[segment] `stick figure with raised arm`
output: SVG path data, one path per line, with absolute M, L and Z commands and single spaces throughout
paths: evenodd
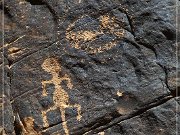
M 81 106 L 78 104 L 70 105 L 69 102 L 69 97 L 67 92 L 62 88 L 61 83 L 63 81 L 67 81 L 67 87 L 70 89 L 72 89 L 73 85 L 72 86 L 71 80 L 67 74 L 66 73 L 63 77 L 59 77 L 59 72 L 61 72 L 61 67 L 57 60 L 54 58 L 49 58 L 45 60 L 41 66 L 44 70 L 52 75 L 52 79 L 50 80 L 42 81 L 42 86 L 43 90 L 42 94 L 43 96 L 47 96 L 46 85 L 49 84 L 54 84 L 55 88 L 53 95 L 53 100 L 55 105 L 44 111 L 43 109 L 42 113 L 44 125 L 46 127 L 48 127 L 48 123 L 46 114 L 50 111 L 59 108 L 61 114 L 61 118 L 63 123 L 62 123 L 64 131 L 65 131 L 65 135 L 69 135 L 69 131 L 67 125 L 67 123 L 65 117 L 65 109 L 68 108 L 77 108 L 77 120 L 80 121 L 81 117 Z

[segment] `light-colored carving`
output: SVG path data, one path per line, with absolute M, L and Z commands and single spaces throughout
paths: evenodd
M 109 29 L 109 24 L 111 21 L 109 16 L 107 15 L 103 15 L 105 16 L 100 16 L 100 19 L 102 27 L 107 28 L 108 27 Z M 113 19 L 114 21 L 114 18 Z
M 23 35 L 21 36 L 15 40 L 13 42 L 9 43 L 6 44 L 1 47 L 0 48 L 1 49 L 9 46 L 21 39 L 25 37 L 27 35 Z
M 96 36 L 100 34 L 99 32 L 87 31 L 81 31 L 75 32 L 77 33 L 70 31 L 72 32 L 67 33 L 66 36 L 67 39 L 71 39 L 75 41 L 76 42 L 81 41 L 79 40 L 88 41 L 93 40 Z
M 124 96 L 123 95 L 123 92 L 117 91 L 117 95 L 120 97 Z
M 112 41 L 108 43 L 106 43 L 102 45 L 97 47 L 98 46 L 91 46 L 84 44 L 88 42 L 93 42 L 97 37 L 102 35 L 108 33 L 115 35 L 118 38 L 120 38 L 124 36 L 125 34 L 125 30 L 121 28 L 117 22 L 116 23 L 115 17 L 111 17 L 108 15 L 103 15 L 99 17 L 99 23 L 100 21 L 99 29 L 95 31 L 92 31 L 88 30 L 82 31 L 82 30 L 74 32 L 71 28 L 75 27 L 75 23 L 70 24 L 67 29 L 66 32 L 66 39 L 70 41 L 71 45 L 75 48 L 79 50 L 83 50 L 91 54 L 101 53 L 110 49 L 117 45 L 117 41 Z
M 13 48 L 9 48 L 8 51 L 9 55 L 14 56 L 16 54 L 22 53 L 21 49 L 16 47 L 11 47 Z
M 105 132 L 99 132 L 98 135 L 105 135 Z
M 103 15 L 105 16 L 100 16 L 101 28 L 102 29 L 109 29 L 110 33 L 111 33 L 117 36 L 118 37 L 123 37 L 125 32 L 124 33 L 124 29 L 119 29 L 120 26 L 116 23 L 115 18 L 116 17 L 111 17 L 111 19 L 109 15 Z
M 20 118 L 18 118 L 19 120 L 19 124 L 21 125 L 19 125 L 22 131 L 22 135 L 41 135 L 41 133 L 38 133 L 34 128 L 34 119 L 31 117 L 26 117 L 21 121 L 20 122 Z M 19 115 L 17 116 L 19 117 Z
M 19 0 L 19 4 L 25 4 L 27 2 L 24 0 Z
M 42 81 L 42 86 L 43 90 L 42 94 L 43 96 L 47 96 L 46 85 L 49 84 L 54 84 L 55 88 L 53 95 L 53 100 L 55 105 L 44 111 L 42 111 L 43 120 L 45 128 L 46 127 L 48 127 L 48 123 L 47 116 L 46 117 L 47 112 L 52 111 L 50 110 L 60 109 L 61 116 L 63 123 L 62 123 L 65 133 L 65 135 L 69 135 L 69 131 L 68 129 L 66 120 L 65 115 L 65 109 L 68 108 L 77 108 L 77 120 L 81 121 L 80 120 L 82 116 L 81 115 L 81 107 L 79 104 L 75 104 L 73 105 L 69 104 L 69 97 L 67 92 L 62 88 L 61 83 L 63 81 L 67 81 L 67 87 L 70 89 L 72 89 L 73 85 L 71 82 L 71 80 L 67 74 L 66 73 L 63 77 L 59 77 L 59 72 L 61 71 L 61 67 L 57 60 L 54 58 L 48 58 L 43 62 L 42 67 L 44 70 L 52 75 L 52 79 L 47 81 Z
M 0 135 L 7 135 L 5 131 L 4 127 L 0 127 Z

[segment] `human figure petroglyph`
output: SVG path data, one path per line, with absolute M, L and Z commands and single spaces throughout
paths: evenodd
M 42 111 L 43 120 L 45 128 L 46 127 L 48 127 L 48 123 L 46 114 L 50 111 L 58 108 L 60 109 L 61 117 L 61 118 L 63 122 L 62 124 L 65 132 L 65 135 L 69 135 L 69 133 L 65 116 L 65 109 L 68 108 L 77 108 L 77 120 L 80 121 L 81 119 L 81 106 L 78 104 L 70 105 L 69 102 L 69 97 L 66 91 L 62 88 L 61 83 L 63 81 L 67 81 L 67 87 L 70 89 L 72 89 L 73 85 L 72 86 L 71 80 L 67 74 L 66 73 L 63 77 L 59 77 L 59 72 L 61 72 L 61 67 L 57 60 L 54 58 L 49 58 L 45 60 L 42 65 L 41 65 L 44 70 L 52 75 L 52 80 L 42 81 L 42 86 L 43 90 L 42 94 L 43 96 L 47 96 L 48 94 L 46 90 L 46 85 L 49 84 L 54 84 L 55 88 L 53 95 L 53 100 L 55 105 L 44 111 Z

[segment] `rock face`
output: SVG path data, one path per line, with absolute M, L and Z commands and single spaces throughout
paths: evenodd
M 4 45 L 0 45 L 1 55 L 0 61 L 1 71 L 0 76 L 2 77 L 0 85 L 1 89 L 1 109 L 3 110 L 0 115 L 1 123 L 0 131 L 4 134 L 11 135 L 121 135 L 176 135 L 180 129 L 177 119 L 180 115 L 179 108 L 180 99 L 176 93 L 176 45 L 180 42 L 175 30 L 179 30 L 176 24 L 176 13 L 178 1 L 174 0 L 5 0 L 3 13 L 3 4 L 1 0 L 1 17 L 4 17 L 5 26 L 0 30 L 4 30 Z

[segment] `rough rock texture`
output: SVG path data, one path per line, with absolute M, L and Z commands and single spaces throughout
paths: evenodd
M 1 4 L 1 18 L 4 14 L 4 45 L 1 44 L 0 49 L 2 57 L 0 59 L 1 72 L 0 76 L 2 77 L 0 85 L 1 89 L 1 109 L 5 110 L 0 113 L 1 125 L 0 132 L 9 135 L 92 135 L 175 135 L 180 127 L 177 120 L 180 114 L 179 109 L 180 99 L 176 93 L 176 85 L 179 91 L 179 87 L 176 84 L 176 62 L 177 64 L 176 49 L 180 39 L 177 35 L 179 29 L 176 24 L 176 13 L 178 1 L 174 0 L 5 0 L 4 5 L 4 12 Z

